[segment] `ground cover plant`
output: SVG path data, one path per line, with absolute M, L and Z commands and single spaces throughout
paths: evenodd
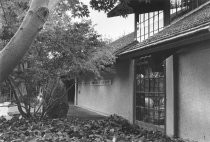
M 37 122 L 28 120 L 20 117 L 19 116 L 7 121 L 7 120 L 1 117 L 0 124 L 0 141 L 3 142 L 187 142 L 182 140 L 169 138 L 160 132 L 148 131 L 141 128 L 135 125 L 131 125 L 128 121 L 116 115 L 111 116 L 100 120 L 84 120 L 72 118 L 64 119 L 48 119 Z

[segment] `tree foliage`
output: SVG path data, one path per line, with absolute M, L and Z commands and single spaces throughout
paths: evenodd
M 23 16 L 25 15 L 26 11 L 29 7 L 29 2 L 26 0 L 17 0 L 19 1 L 13 0 L 1 0 L 0 2 L 1 12 L 0 10 L 1 22 L 1 27 L 2 25 L 1 32 L 1 36 L 0 34 L 1 39 L 5 40 L 9 40 L 14 34 L 19 26 L 21 21 L 23 20 Z
M 64 97 L 55 97 L 59 95 L 51 91 L 58 89 L 59 83 L 57 83 L 58 77 L 62 76 L 66 76 L 70 78 L 93 75 L 99 77 L 101 72 L 106 71 L 106 67 L 114 62 L 115 58 L 112 54 L 111 51 L 102 40 L 99 34 L 95 31 L 91 21 L 72 22 L 72 18 L 76 16 L 88 16 L 88 10 L 85 5 L 76 1 L 70 1 L 62 0 L 52 13 L 44 28 L 37 37 L 29 50 L 5 83 L 9 84 L 13 89 L 15 101 L 21 114 L 26 118 L 30 118 L 37 114 L 42 107 L 41 117 L 46 116 L 52 105 Z M 4 19 L 2 23 L 1 38 L 1 44 L 3 45 L 7 43 L 14 34 L 21 22 L 24 16 L 25 11 L 28 9 L 28 1 L 26 0 L 16 1 L 11 0 L 7 1 L 1 1 L 1 6 L 3 13 L 0 14 Z M 40 104 L 37 99 L 40 94 L 40 89 L 42 89 L 42 96 L 44 99 Z M 72 16 L 71 18 L 67 12 L 71 9 Z M 33 115 L 31 112 L 34 108 Z M 72 5 L 76 6 L 73 9 Z M 49 80 L 55 80 L 52 82 Z
M 65 75 L 69 75 L 77 77 L 82 73 L 93 73 L 98 76 L 102 68 L 98 66 L 100 59 L 105 61 L 103 61 L 100 66 L 104 66 L 104 69 L 107 64 L 112 64 L 114 61 L 114 57 L 111 53 L 111 51 L 100 38 L 100 36 L 94 30 L 92 26 L 90 21 L 84 21 L 71 25 L 70 23 L 64 26 L 59 24 L 55 25 L 56 26 L 51 27 L 50 26 L 51 30 L 48 29 L 44 30 L 36 40 L 39 44 L 38 47 L 35 43 L 35 46 L 41 50 L 42 58 L 46 58 L 43 63 L 43 66 L 51 70 L 56 74 Z

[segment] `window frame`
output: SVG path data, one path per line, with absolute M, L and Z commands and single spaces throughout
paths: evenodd
M 151 59 L 151 56 L 147 56 L 147 57 L 140 58 L 135 60 L 135 67 L 134 84 L 135 82 L 134 87 L 134 123 L 138 124 L 143 127 L 150 130 L 156 130 L 158 129 L 160 131 L 165 132 L 166 126 L 166 82 L 165 84 L 166 80 L 166 72 L 165 67 L 166 65 L 164 60 L 162 64 L 163 65 L 163 69 L 162 74 L 163 72 L 163 78 L 162 76 L 163 80 L 162 81 L 164 84 L 162 92 L 157 92 L 164 95 L 160 96 L 161 97 L 164 99 L 164 104 L 163 108 L 164 118 L 162 124 L 163 122 L 163 126 L 159 126 L 154 123 L 144 121 L 138 118 L 137 113 L 138 113 L 137 110 L 138 105 L 137 102 L 137 97 L 138 93 L 141 94 L 141 92 L 138 92 L 137 84 L 138 66 L 140 66 L 138 61 L 139 59 L 146 64 L 148 64 L 148 61 L 146 61 Z M 147 93 L 149 92 L 145 92 L 143 93 Z M 156 111 L 155 109 L 154 113 Z M 145 100 L 145 95 L 144 98 Z M 159 111 L 158 109 L 157 111 Z

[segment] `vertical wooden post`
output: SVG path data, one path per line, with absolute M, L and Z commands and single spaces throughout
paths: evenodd
M 131 60 L 130 69 L 130 80 L 132 84 L 132 89 L 131 87 L 133 96 L 131 97 L 132 99 L 131 103 L 132 101 L 132 107 L 133 113 L 132 118 L 133 116 L 132 120 L 132 123 L 135 123 L 136 116 L 136 112 L 135 109 L 136 111 L 135 106 L 136 106 L 135 103 L 136 98 L 135 95 L 136 94 L 135 91 L 135 77 L 136 79 L 135 74 L 136 76 L 135 69 L 135 59 L 133 59 Z
M 178 71 L 177 56 L 175 55 L 171 55 L 170 57 L 166 59 L 166 109 L 166 134 L 169 136 L 173 137 L 177 137 L 178 136 L 178 132 L 179 114 L 179 105 L 178 88 Z
M 165 0 L 164 7 L 163 16 L 164 22 L 164 26 L 166 26 L 170 24 L 170 0 Z
M 174 96 L 175 96 L 174 91 L 174 59 L 173 55 L 166 59 L 166 134 L 169 136 L 174 137 L 175 133 L 175 112 Z
M 179 84 L 178 85 L 179 77 L 179 67 L 178 62 L 179 62 L 177 54 L 174 54 L 173 57 L 173 67 L 174 65 L 173 69 L 174 68 L 173 72 L 174 76 L 173 74 L 174 78 L 173 76 L 174 80 L 174 137 L 178 137 L 179 135 L 179 114 L 180 112 L 179 109 L 180 111 L 179 106 L 179 101 L 180 101 L 178 92 L 179 88 L 178 86 Z
M 75 94 L 74 101 L 74 105 L 78 105 L 78 80 L 75 76 L 75 92 L 74 96 Z
M 134 37 L 137 41 L 138 40 L 137 37 L 138 39 L 137 34 L 138 26 L 139 18 L 139 14 L 137 13 L 135 13 L 134 22 Z

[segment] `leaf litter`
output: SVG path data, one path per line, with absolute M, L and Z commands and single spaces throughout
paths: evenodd
M 173 139 L 166 136 L 160 131 L 149 131 L 139 127 L 140 126 L 130 124 L 128 121 L 119 116 L 115 115 L 111 115 L 111 116 L 104 119 L 98 120 L 85 120 L 73 118 L 63 119 L 48 119 L 36 122 L 17 117 L 13 117 L 10 121 L 0 117 L 0 142 L 189 142 L 179 139 Z

